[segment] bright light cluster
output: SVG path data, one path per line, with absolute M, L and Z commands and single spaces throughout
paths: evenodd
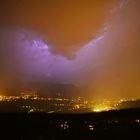
M 94 107 L 93 110 L 95 112 L 108 111 L 113 109 L 109 106 L 104 106 L 100 105 L 102 106 L 98 105 Z

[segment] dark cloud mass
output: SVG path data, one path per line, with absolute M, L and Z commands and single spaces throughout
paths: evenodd
M 11 92 L 17 90 L 27 88 L 37 88 L 47 92 L 48 87 L 44 88 L 48 83 L 53 83 L 69 85 L 75 85 L 80 86 L 85 93 L 84 95 L 95 98 L 116 98 L 120 97 L 139 98 L 140 86 L 140 62 L 139 64 L 140 56 L 139 54 L 140 50 L 140 21 L 139 17 L 140 9 L 140 0 L 105 0 L 107 1 L 94 0 L 69 1 L 65 2 L 64 0 L 56 1 L 58 0 L 26 1 L 0 1 L 0 88 Z

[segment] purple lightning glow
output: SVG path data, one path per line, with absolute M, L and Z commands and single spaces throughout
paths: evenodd
M 28 86 L 40 88 L 39 86 L 44 84 L 45 86 L 49 83 L 59 83 L 81 85 L 88 91 L 88 95 L 94 95 L 95 98 L 107 98 L 105 97 L 113 98 L 116 96 L 126 97 L 127 94 L 132 98 L 131 91 L 134 91 L 135 95 L 133 96 L 137 97 L 140 90 L 139 83 L 140 76 L 139 75 L 140 68 L 139 63 L 140 58 L 139 51 L 139 31 L 140 23 L 138 18 L 139 16 L 139 1 L 125 0 L 120 0 L 108 9 L 109 13 L 105 16 L 105 20 L 102 25 L 98 26 L 101 28 L 94 27 L 96 28 L 95 33 L 91 34 L 94 30 L 88 34 L 79 36 L 81 32 L 72 37 L 73 31 L 66 30 L 68 26 L 65 26 L 66 32 L 64 29 L 59 39 L 59 32 L 57 33 L 63 26 L 57 28 L 49 27 L 52 30 L 47 34 L 47 30 L 41 32 L 41 30 L 32 31 L 37 28 L 28 28 L 21 26 L 25 29 L 19 28 L 12 29 L 14 28 L 0 30 L 1 46 L 0 73 L 1 75 L 0 86 L 4 85 L 14 87 L 28 88 Z M 81 27 L 85 27 L 90 20 L 82 24 Z M 70 45 L 80 41 L 81 44 L 72 46 Z M 69 34 L 63 41 L 62 39 L 68 31 Z M 45 24 L 44 29 L 49 24 Z M 67 54 L 72 54 L 70 58 Z M 83 37 L 87 37 L 85 41 Z M 54 45 L 58 43 L 58 47 Z M 86 84 L 89 88 L 85 88 Z M 58 37 L 57 40 L 53 38 Z M 84 29 L 81 31 L 86 32 Z M 72 38 L 69 39 L 70 35 Z M 21 86 L 25 84 L 25 86 Z
M 82 77 L 80 76 L 86 77 L 87 73 L 92 73 L 98 69 L 98 67 L 101 67 L 106 64 L 106 61 L 101 58 L 106 58 L 105 56 L 101 57 L 101 55 L 105 55 L 107 54 L 101 52 L 102 47 L 107 41 L 111 34 L 109 22 L 107 20 L 107 24 L 105 24 L 95 38 L 84 45 L 76 52 L 75 53 L 75 57 L 72 58 L 74 59 L 69 59 L 66 57 L 60 54 L 56 54 L 51 51 L 52 46 L 47 44 L 42 38 L 34 35 L 34 33 L 29 32 L 25 30 L 20 29 L 15 32 L 14 30 L 8 31 L 10 30 L 4 31 L 6 37 L 10 36 L 9 37 L 11 41 L 12 40 L 14 48 L 14 51 L 18 54 L 20 63 L 20 67 L 23 75 L 24 75 L 24 78 L 30 78 L 35 80 L 39 80 L 43 79 L 43 80 L 51 82 L 68 83 L 76 83 L 77 85 L 78 78 Z M 127 2 L 125 1 L 121 1 L 118 6 L 113 9 L 119 9 L 123 7 Z M 83 80 L 79 82 L 83 83 Z M 85 77 L 83 79 L 86 81 Z
M 19 30 L 19 31 L 15 33 L 13 32 L 10 33 L 12 37 L 12 41 L 15 42 L 16 50 L 15 50 L 21 58 L 20 63 L 21 63 L 23 68 L 26 75 L 31 76 L 38 79 L 43 77 L 45 79 L 51 81 L 51 80 L 56 82 L 58 81 L 63 83 L 63 82 L 67 83 L 68 82 L 74 82 L 73 79 L 75 79 L 79 72 L 85 71 L 89 69 L 90 65 L 90 61 L 95 59 L 96 55 L 97 48 L 96 47 L 100 45 L 100 42 L 104 39 L 105 35 L 105 33 L 102 34 L 82 47 L 81 49 L 77 51 L 75 57 L 72 59 L 68 59 L 67 57 L 57 54 L 52 53 L 51 50 L 51 46 L 48 45 L 40 38 L 32 36 L 32 34 L 28 32 L 23 30 Z M 9 34 L 9 30 L 8 33 L 6 34 Z

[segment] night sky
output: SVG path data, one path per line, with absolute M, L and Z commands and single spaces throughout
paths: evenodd
M 94 98 L 111 98 L 111 99 L 119 97 L 140 98 L 140 17 L 140 0 L 59 0 L 1 0 L 0 3 L 0 89 L 7 91 L 8 89 L 8 94 L 13 90 L 22 89 L 30 86 L 34 88 L 38 85 L 51 83 L 73 85 L 83 87 L 87 86 L 85 94 Z

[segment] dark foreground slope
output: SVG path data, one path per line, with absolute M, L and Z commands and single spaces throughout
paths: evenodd
M 40 113 L 42 114 L 36 113 L 25 114 L 17 113 L 1 113 L 0 116 L 0 139 L 5 140 L 5 139 L 24 140 L 56 140 L 61 139 L 72 140 L 89 140 L 91 139 L 96 140 L 100 139 L 115 140 L 119 140 L 124 139 L 122 140 L 133 139 L 140 139 L 140 109 L 128 109 L 130 110 L 125 110 L 105 112 L 99 113 L 77 114 L 50 114 Z

